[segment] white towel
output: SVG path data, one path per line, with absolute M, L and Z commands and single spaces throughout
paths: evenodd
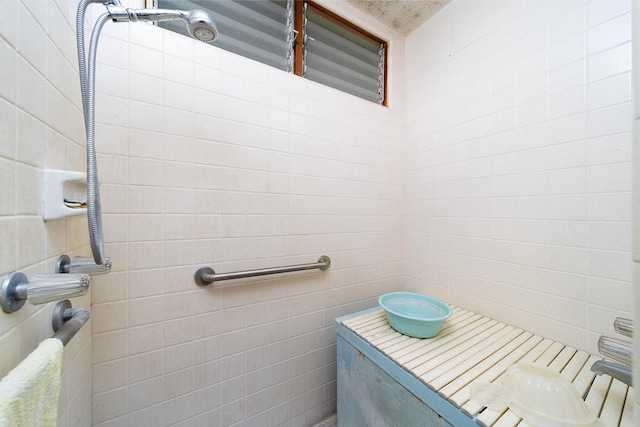
M 44 339 L 31 354 L 0 381 L 0 427 L 55 427 L 57 423 L 57 411 L 60 388 L 60 377 L 62 361 L 63 345 L 60 340 L 54 338 Z

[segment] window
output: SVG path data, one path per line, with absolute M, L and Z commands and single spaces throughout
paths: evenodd
M 386 69 L 387 43 L 311 1 L 297 0 L 152 0 L 154 7 L 172 9 L 204 9 L 211 12 L 216 22 L 220 35 L 214 44 L 221 48 L 382 105 L 386 105 Z M 184 23 L 169 21 L 158 23 L 162 27 L 186 35 Z
M 375 102 L 384 103 L 384 77 L 386 46 L 384 42 L 366 33 L 331 13 L 309 2 L 301 2 L 302 6 L 302 23 L 303 33 L 302 54 L 303 62 L 301 75 L 309 79 Z

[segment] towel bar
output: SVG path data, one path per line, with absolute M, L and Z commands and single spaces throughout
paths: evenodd
M 57 303 L 54 309 L 52 317 L 52 326 L 55 333 L 52 337 L 60 340 L 65 346 L 83 326 L 87 322 L 90 317 L 89 311 L 84 309 L 73 309 L 70 300 L 64 300 Z
M 315 269 L 326 270 L 330 267 L 331 261 L 328 256 L 324 255 L 318 259 L 318 262 L 314 263 L 293 265 L 291 266 L 276 267 L 252 270 L 224 273 L 216 273 L 211 267 L 203 267 L 197 270 L 194 276 L 195 284 L 202 285 L 206 285 L 216 281 L 220 281 L 275 274 L 299 271 Z

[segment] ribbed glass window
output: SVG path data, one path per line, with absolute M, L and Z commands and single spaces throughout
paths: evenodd
M 382 103 L 380 87 L 381 83 L 380 74 L 381 70 L 380 63 L 383 58 L 381 51 L 383 45 L 379 42 L 330 17 L 306 2 L 305 13 L 304 66 L 303 76 L 309 79 L 377 103 Z
M 211 12 L 219 32 L 219 38 L 213 43 L 218 47 L 286 71 L 288 69 L 287 58 L 288 47 L 287 42 L 287 21 L 288 15 L 287 0 L 156 0 L 157 8 L 190 10 L 191 9 L 203 9 Z M 182 34 L 188 35 L 184 22 L 172 21 L 158 23 L 160 26 Z
M 305 78 L 380 104 L 386 104 L 385 76 L 386 43 L 314 3 L 301 0 L 148 0 L 153 2 L 154 7 L 166 9 L 204 9 L 210 11 L 219 30 L 219 37 L 213 44 L 218 47 L 289 72 L 293 72 Z M 189 35 L 183 22 L 169 21 L 158 23 L 162 27 L 184 35 Z

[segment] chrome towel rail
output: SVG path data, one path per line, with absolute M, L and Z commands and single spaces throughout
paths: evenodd
M 326 270 L 330 267 L 331 261 L 327 255 L 322 255 L 316 263 L 301 264 L 288 266 L 267 268 L 243 271 L 224 273 L 216 273 L 211 267 L 203 267 L 197 270 L 194 276 L 195 283 L 202 286 L 218 281 L 237 279 L 259 276 L 315 269 Z
M 52 337 L 60 340 L 65 345 L 69 342 L 84 325 L 90 317 L 89 311 L 84 309 L 73 309 L 70 300 L 63 300 L 56 304 L 52 317 L 52 326 L 55 333 Z

